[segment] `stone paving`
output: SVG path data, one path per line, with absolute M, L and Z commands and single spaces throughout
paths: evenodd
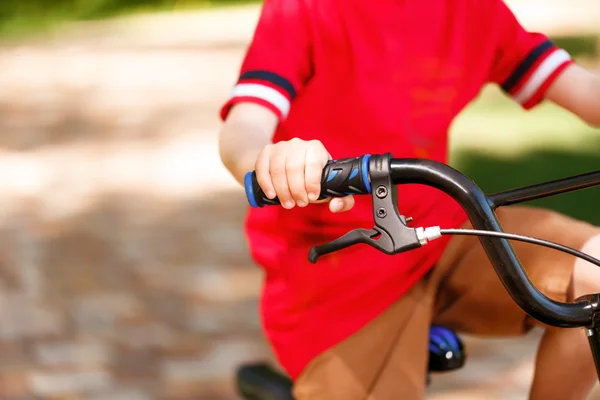
M 222 167 L 216 151 L 217 109 L 228 93 L 257 15 L 255 6 L 194 14 L 157 16 L 73 26 L 42 39 L 0 47 L 0 295 L 0 400 L 58 399 L 125 400 L 170 399 L 233 400 L 232 371 L 239 362 L 272 358 L 258 324 L 256 299 L 262 276 L 249 260 L 241 228 L 245 207 L 244 194 Z M 471 399 L 525 399 L 538 331 L 523 339 L 485 341 L 468 338 L 469 363 L 461 372 L 435 377 L 427 397 L 438 400 Z

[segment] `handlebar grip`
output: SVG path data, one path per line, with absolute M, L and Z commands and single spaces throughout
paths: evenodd
M 371 187 L 369 179 L 369 165 L 370 155 L 364 155 L 359 157 L 334 160 L 330 160 L 326 165 L 323 171 L 321 181 L 321 191 L 319 199 L 323 199 L 333 197 L 342 197 L 354 194 L 367 194 L 371 193 Z M 247 199 L 249 204 L 254 208 L 261 208 L 267 205 L 280 205 L 278 198 L 272 199 L 268 199 L 258 183 L 255 171 L 245 174 L 244 185 Z

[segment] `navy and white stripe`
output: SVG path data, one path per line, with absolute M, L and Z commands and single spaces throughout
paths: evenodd
M 277 90 L 267 86 L 255 83 L 240 83 L 234 87 L 231 93 L 231 98 L 233 99 L 237 97 L 252 97 L 260 99 L 267 102 L 276 108 L 281 114 L 284 117 L 288 116 L 291 105 L 289 100 Z
M 558 49 L 551 53 L 539 66 L 523 86 L 512 96 L 519 104 L 524 104 L 528 102 L 544 84 L 549 77 L 562 65 L 566 62 L 570 61 L 571 59 L 570 55 L 563 49 Z
M 527 57 L 523 60 L 506 81 L 502 85 L 502 89 L 513 97 L 515 101 L 522 105 L 527 104 L 543 86 L 551 75 L 566 62 L 571 60 L 570 55 L 564 50 L 558 48 L 549 40 L 542 43 L 530 52 Z
M 509 78 L 502 84 L 502 88 L 506 93 L 511 93 L 513 90 L 528 73 L 537 61 L 549 50 L 555 46 L 549 39 L 541 44 L 528 54 L 528 56 L 521 63 L 513 72 Z
M 246 71 L 241 75 L 236 85 L 231 92 L 231 100 L 241 97 L 259 99 L 273 106 L 281 115 L 284 119 L 288 115 L 291 107 L 291 103 L 297 95 L 296 90 L 289 80 L 278 74 L 268 71 L 260 70 Z
M 259 80 L 263 81 L 268 82 L 284 90 L 288 94 L 289 98 L 293 101 L 296 96 L 296 91 L 293 85 L 287 79 L 282 76 L 272 72 L 263 70 L 255 70 L 251 71 L 247 71 L 241 75 L 238 82 L 242 82 L 245 80 Z

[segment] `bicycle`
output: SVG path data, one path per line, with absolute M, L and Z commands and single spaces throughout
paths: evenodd
M 309 253 L 309 262 L 316 263 L 319 257 L 359 243 L 369 245 L 389 255 L 416 249 L 443 235 L 470 235 L 477 236 L 503 285 L 516 304 L 532 317 L 548 325 L 565 328 L 584 327 L 590 346 L 600 381 L 600 294 L 590 294 L 577 299 L 572 303 L 563 303 L 552 300 L 540 292 L 529 279 L 508 240 L 522 241 L 555 249 L 583 259 L 600 267 L 600 260 L 574 249 L 553 242 L 504 232 L 493 211 L 499 207 L 530 201 L 600 185 L 600 170 L 493 194 L 488 196 L 469 178 L 452 167 L 432 160 L 394 158 L 389 154 L 369 155 L 330 161 L 323 170 L 320 198 L 339 197 L 351 194 L 371 194 L 375 226 L 371 229 L 356 229 L 329 243 L 313 247 Z M 409 227 L 409 220 L 397 208 L 397 184 L 421 184 L 430 186 L 449 194 L 463 207 L 474 229 L 443 229 L 439 227 Z M 238 369 L 236 376 L 238 393 L 246 400 L 293 400 L 290 379 L 265 364 L 248 364 Z M 444 331 L 443 340 L 430 347 L 429 373 L 456 370 L 464 365 L 466 357 L 464 345 L 456 333 L 446 328 L 433 326 Z M 278 199 L 267 199 L 259 186 L 254 172 L 248 172 L 244 183 L 247 199 L 252 208 L 279 204 Z

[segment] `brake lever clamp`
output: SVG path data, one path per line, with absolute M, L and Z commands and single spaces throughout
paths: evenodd
M 425 242 L 419 236 L 417 229 L 408 227 L 406 218 L 398 212 L 397 203 L 397 187 L 392 184 L 390 172 L 391 153 L 381 155 L 371 155 L 369 169 L 372 192 L 373 214 L 375 225 L 372 230 L 364 229 L 356 229 L 329 243 L 313 247 L 309 254 L 309 261 L 314 264 L 319 257 L 351 246 L 360 243 L 367 244 L 386 254 L 391 255 L 421 247 Z

